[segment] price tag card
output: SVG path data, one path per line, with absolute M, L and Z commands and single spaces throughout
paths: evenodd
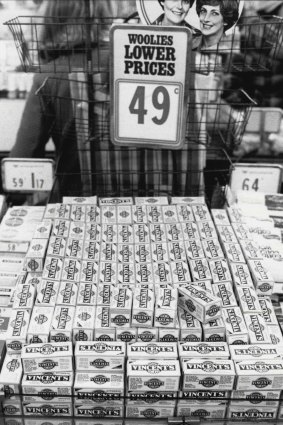
M 51 191 L 54 179 L 54 161 L 49 159 L 37 159 L 15 158 L 6 158 L 2 160 L 2 179 L 4 192 L 18 192 L 29 193 L 41 191 Z
M 272 194 L 274 193 L 278 193 L 280 189 L 282 178 L 282 166 L 275 164 L 254 164 L 245 163 L 241 164 L 234 164 L 231 174 L 230 185 L 231 190 L 235 195 L 237 191 L 248 191 L 268 193 Z
M 157 147 L 162 148 L 179 149 L 184 145 L 185 137 L 189 84 L 189 54 L 191 47 L 191 33 L 187 28 L 179 27 L 146 26 L 121 24 L 112 26 L 110 34 L 111 48 L 111 127 L 111 139 L 114 144 L 121 146 Z

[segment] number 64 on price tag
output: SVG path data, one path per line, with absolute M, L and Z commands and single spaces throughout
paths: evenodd
M 230 186 L 231 190 L 235 195 L 237 191 L 243 191 L 262 192 L 270 194 L 278 193 L 281 185 L 282 179 L 282 166 L 277 164 L 255 164 L 241 163 L 233 165 L 231 173 Z

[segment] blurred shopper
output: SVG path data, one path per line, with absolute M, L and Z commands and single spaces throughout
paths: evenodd
M 17 135 L 15 144 L 10 153 L 11 157 L 41 158 L 45 157 L 45 147 L 51 137 L 55 145 L 56 163 L 56 172 L 60 176 L 60 189 L 62 193 L 80 193 L 82 188 L 80 154 L 77 143 L 77 131 L 73 106 L 69 72 L 79 70 L 83 76 L 87 66 L 89 47 L 91 47 L 91 59 L 93 67 L 97 70 L 105 70 L 105 73 L 101 72 L 96 78 L 100 87 L 104 84 L 103 78 L 107 78 L 109 59 L 108 49 L 99 48 L 101 43 L 109 40 L 103 40 L 103 25 L 94 25 L 99 21 L 95 19 L 107 17 L 107 33 L 113 18 L 123 15 L 123 7 L 112 0 L 43 0 L 40 6 L 40 10 L 43 15 L 34 21 L 33 28 L 33 36 L 37 36 L 36 49 L 39 55 L 39 65 L 41 73 L 35 73 L 32 86 L 28 96 Z M 87 35 L 86 30 L 86 17 L 90 23 L 91 33 L 87 48 L 86 43 Z M 126 14 L 132 12 L 132 8 L 128 6 L 129 1 L 122 1 Z

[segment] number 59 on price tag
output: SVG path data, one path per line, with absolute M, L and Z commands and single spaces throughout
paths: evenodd
M 38 159 L 16 158 L 6 158 L 2 160 L 2 179 L 4 192 L 16 192 L 31 193 L 41 191 L 51 191 L 54 179 L 54 161 L 50 159 Z
M 235 195 L 237 191 L 244 191 L 263 192 L 269 194 L 273 194 L 279 192 L 282 180 L 282 166 L 277 164 L 250 164 L 244 163 L 234 165 L 231 173 L 230 186 L 231 190 Z
M 114 25 L 110 30 L 111 53 L 111 139 L 114 144 L 127 147 L 133 146 L 178 149 L 184 145 L 189 92 L 189 53 L 191 46 L 191 33 L 185 27 L 173 27 L 129 25 Z

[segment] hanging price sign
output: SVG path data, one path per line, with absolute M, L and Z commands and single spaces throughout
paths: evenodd
M 278 193 L 281 185 L 282 177 L 282 166 L 275 164 L 248 164 L 243 163 L 234 165 L 232 170 L 230 184 L 231 189 L 234 194 L 238 191 L 245 191 L 262 192 L 271 194 L 274 193 Z
M 121 146 L 160 147 L 175 149 L 181 148 L 184 142 L 189 88 L 189 69 L 188 60 L 191 47 L 191 32 L 186 28 L 182 27 L 178 28 L 172 27 L 129 25 L 113 25 L 110 32 L 111 48 L 111 137 L 113 143 Z
M 45 159 L 26 159 L 8 158 L 2 160 L 2 179 L 4 192 L 20 192 L 29 193 L 41 191 L 51 191 L 54 179 L 54 164 L 53 160 Z

